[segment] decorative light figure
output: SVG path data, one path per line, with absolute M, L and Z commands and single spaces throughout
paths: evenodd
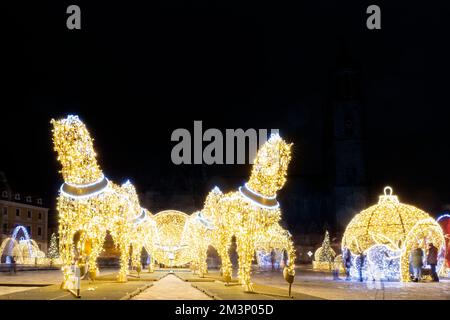
M 409 258 L 411 251 L 415 246 L 419 246 L 426 252 L 428 243 L 433 243 L 438 249 L 442 250 L 444 245 L 444 238 L 441 226 L 425 212 L 411 205 L 400 203 L 397 196 L 393 195 L 391 187 L 385 187 L 384 194 L 380 196 L 378 204 L 372 206 L 362 211 L 353 218 L 347 227 L 342 240 L 342 247 L 350 249 L 352 256 L 352 266 L 351 273 L 352 277 L 359 277 L 360 261 L 363 257 L 363 264 L 361 268 L 363 278 L 409 281 L 410 277 L 409 266 Z
M 57 208 L 59 215 L 60 255 L 64 277 L 62 288 L 66 289 L 70 274 L 70 266 L 75 263 L 82 267 L 87 264 L 90 276 L 94 278 L 97 271 L 97 259 L 103 249 L 103 244 L 108 230 L 121 254 L 118 281 L 127 281 L 128 263 L 131 251 L 133 252 L 132 262 L 133 266 L 139 267 L 141 250 L 148 235 L 153 235 L 151 217 L 146 210 L 140 207 L 137 195 L 133 185 L 128 182 L 119 187 L 104 176 L 97 162 L 92 140 L 86 126 L 77 116 L 69 115 L 66 119 L 56 120 L 51 120 L 53 127 L 53 141 L 55 150 L 58 154 L 58 159 L 62 166 L 61 172 L 64 179 L 57 202 Z
M 191 257 L 189 253 L 189 248 L 185 240 L 186 226 L 190 216 L 180 211 L 174 210 L 165 210 L 154 215 L 154 220 L 156 224 L 157 238 L 153 239 L 154 245 L 154 250 L 153 254 L 155 260 L 168 266 L 179 266 L 187 264 L 191 261 Z
M 212 235 L 212 246 L 216 248 L 222 261 L 222 272 L 224 279 L 228 282 L 231 278 L 232 267 L 228 253 L 232 237 L 236 238 L 239 263 L 238 277 L 245 291 L 253 291 L 251 280 L 251 266 L 255 251 L 259 245 L 268 242 L 271 236 L 270 231 L 276 230 L 281 217 L 281 213 L 276 196 L 276 192 L 281 189 L 286 181 L 287 168 L 291 158 L 291 144 L 287 144 L 279 135 L 272 135 L 268 141 L 259 149 L 253 165 L 249 181 L 237 191 L 224 194 L 217 188 L 213 189 L 207 197 L 202 213 L 211 220 L 216 228 Z M 293 277 L 294 272 L 295 252 L 292 242 L 286 233 L 282 242 L 284 249 L 288 251 L 288 260 L 287 267 L 288 273 Z

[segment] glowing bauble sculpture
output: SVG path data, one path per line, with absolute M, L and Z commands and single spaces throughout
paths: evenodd
M 383 195 L 379 196 L 379 203 L 362 211 L 353 218 L 347 227 L 342 240 L 342 247 L 350 249 L 352 256 L 352 264 L 351 273 L 352 277 L 358 277 L 361 267 L 363 278 L 381 280 L 393 280 L 410 281 L 409 260 L 411 250 L 418 245 L 427 253 L 428 243 L 433 243 L 441 252 L 444 248 L 445 242 L 442 230 L 438 223 L 425 212 L 413 206 L 401 203 L 396 196 L 392 194 L 392 188 L 386 187 Z M 438 264 L 438 271 L 442 264 L 442 257 Z
M 450 214 L 446 213 L 447 214 L 443 214 L 437 218 L 437 222 L 439 223 L 443 230 L 446 241 L 445 260 L 445 273 L 450 274 Z
M 14 257 L 15 262 L 18 264 L 23 264 L 32 265 L 37 264 L 41 265 L 49 263 L 45 257 L 45 253 L 40 250 L 38 244 L 34 240 L 30 238 L 26 228 L 20 225 L 15 227 L 13 231 L 11 236 L 2 241 L 0 248 L 0 256 L 6 256 L 5 263 L 11 263 L 11 257 Z M 19 233 L 22 236 L 18 237 Z

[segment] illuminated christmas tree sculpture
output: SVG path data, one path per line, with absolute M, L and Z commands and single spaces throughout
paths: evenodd
M 58 258 L 59 258 L 59 252 L 58 247 L 56 234 L 54 233 L 52 233 L 50 241 L 50 245 L 48 251 L 48 257 L 52 259 L 52 260 Z
M 332 248 L 331 249 L 329 233 L 330 232 L 326 231 L 322 245 L 322 246 L 317 249 L 314 255 L 313 268 L 313 269 L 324 270 L 331 270 L 336 254 Z

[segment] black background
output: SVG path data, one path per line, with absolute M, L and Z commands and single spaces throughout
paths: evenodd
M 332 75 L 342 52 L 346 50 L 361 73 L 360 85 L 365 114 L 368 172 L 371 199 L 375 200 L 383 185 L 392 184 L 401 196 L 401 200 L 415 204 L 436 215 L 450 200 L 449 174 L 448 94 L 449 56 L 447 23 L 449 4 L 443 1 L 429 4 L 406 1 L 376 1 L 382 12 L 382 30 L 366 29 L 366 9 L 373 1 L 298 1 L 294 3 L 259 1 L 164 1 L 51 1 L 15 2 L 7 5 L 1 14 L 2 68 L 1 104 L 0 170 L 5 172 L 14 189 L 42 194 L 51 206 L 61 180 L 51 143 L 49 120 L 78 113 L 93 135 L 101 166 L 108 176 L 120 184 L 129 177 L 139 190 L 164 189 L 166 176 L 183 181 L 199 174 L 199 166 L 175 166 L 170 162 L 171 134 L 175 128 L 186 128 L 193 132 L 193 120 L 203 120 L 203 128 L 280 128 L 282 136 L 295 143 L 294 160 L 289 170 L 289 175 L 310 176 L 321 170 L 323 111 L 332 99 L 333 86 Z M 207 175 L 238 175 L 245 181 L 250 168 L 244 165 L 226 166 L 202 166 Z M 80 5 L 82 13 L 82 30 L 66 29 L 66 7 L 71 4 Z M 207 184 L 196 191 L 203 199 L 212 185 Z

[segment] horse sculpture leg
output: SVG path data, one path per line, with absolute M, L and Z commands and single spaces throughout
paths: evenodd
M 62 263 L 63 281 L 61 285 L 61 289 L 68 289 L 68 283 L 69 277 L 71 273 L 71 266 L 74 262 L 75 258 L 73 247 L 73 237 L 75 233 L 74 231 L 67 229 L 69 228 L 62 227 L 60 230 L 60 237 L 59 250 Z
M 118 277 L 118 281 L 121 282 L 126 282 L 127 280 L 127 276 L 129 267 L 128 262 L 129 264 L 130 248 L 130 247 L 128 243 L 120 243 L 119 245 L 121 256 L 120 264 L 120 268 Z
M 229 237 L 228 240 L 224 243 L 221 242 L 217 244 L 216 248 L 221 259 L 221 264 L 222 274 L 224 281 L 228 283 L 229 282 L 231 281 L 232 273 L 232 264 L 229 255 L 229 249 L 231 244 L 231 240 Z
M 239 278 L 239 282 L 244 286 L 244 292 L 254 292 L 253 287 L 251 283 L 251 267 L 254 255 L 255 250 L 254 243 L 254 236 L 246 234 L 242 234 L 241 236 L 236 236 L 237 246 L 237 251 L 239 259 L 239 270 L 238 274 Z
M 207 255 L 207 248 L 201 247 L 198 253 L 197 258 L 197 263 L 196 261 L 198 272 L 200 277 L 203 278 L 204 276 L 207 272 L 207 261 L 206 263 Z
M 98 232 L 98 238 L 92 239 L 91 240 L 92 249 L 88 259 L 89 271 L 89 278 L 94 281 L 97 275 L 98 271 L 97 259 L 101 252 L 103 248 L 104 241 L 106 236 L 106 231 L 102 232 Z
M 141 257 L 142 247 L 144 246 L 135 244 L 132 247 L 132 267 L 135 268 L 139 276 L 140 273 L 142 269 Z

